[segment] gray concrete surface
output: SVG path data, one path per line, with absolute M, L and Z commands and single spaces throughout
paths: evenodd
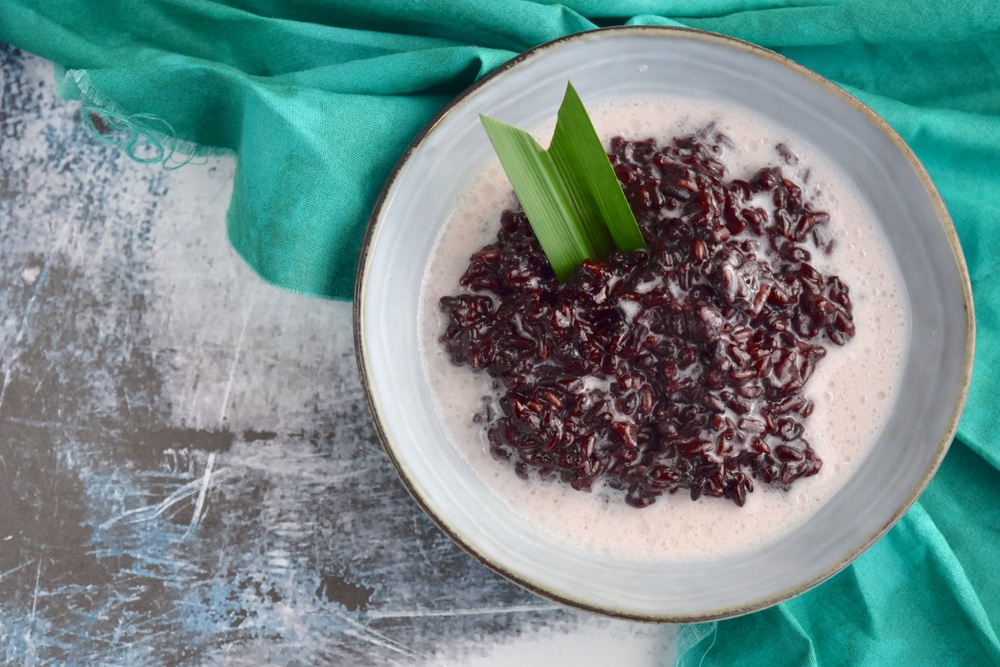
M 262 283 L 225 242 L 224 221 L 235 161 L 217 156 L 175 169 L 136 162 L 86 132 L 78 103 L 55 99 L 51 64 L 0 44 L 0 466 L 0 661 L 6 664 L 167 665 L 672 665 L 674 628 L 618 622 L 565 609 L 524 591 L 481 566 L 444 537 L 407 496 L 377 442 L 362 397 L 352 347 L 350 305 L 292 295 Z

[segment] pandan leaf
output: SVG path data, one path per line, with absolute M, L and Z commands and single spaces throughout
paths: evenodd
M 549 152 L 576 200 L 580 201 L 579 211 L 583 215 L 596 217 L 603 222 L 618 249 L 629 253 L 646 247 L 640 230 L 605 150 L 581 100 L 569 82 L 558 114 L 557 121 Z
M 616 248 L 628 252 L 646 247 L 643 238 L 605 151 L 580 98 L 570 83 L 559 110 L 550 148 L 546 151 L 527 132 L 482 115 L 480 119 L 521 204 L 536 236 L 557 277 L 564 281 L 584 259 L 601 260 Z

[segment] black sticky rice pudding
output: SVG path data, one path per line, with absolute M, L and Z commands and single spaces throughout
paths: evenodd
M 742 124 L 695 125 L 657 140 L 614 137 L 606 146 L 647 241 L 648 250 L 583 264 L 565 284 L 557 283 L 514 199 L 492 219 L 492 231 L 462 258 L 460 274 L 425 300 L 443 316 L 433 343 L 465 374 L 481 379 L 480 399 L 461 416 L 481 434 L 484 449 L 509 478 L 527 479 L 523 492 L 503 481 L 503 494 L 534 495 L 559 487 L 631 510 L 667 503 L 675 513 L 683 505 L 723 504 L 750 513 L 764 490 L 769 502 L 809 479 L 808 496 L 819 486 L 811 480 L 841 476 L 879 428 L 882 412 L 845 437 L 855 443 L 843 451 L 813 444 L 829 445 L 831 425 L 867 407 L 830 408 L 827 396 L 844 396 L 849 383 L 866 383 L 858 372 L 884 353 L 870 344 L 906 319 L 901 313 L 872 316 L 872 309 L 892 309 L 893 267 L 880 291 L 871 284 L 885 279 L 878 261 L 840 271 L 840 263 L 860 245 L 878 254 L 878 236 L 855 236 L 856 210 L 828 192 L 829 176 L 798 159 L 795 142 L 768 138 L 761 147 L 746 139 Z M 898 360 L 884 360 L 872 379 L 871 405 L 884 403 L 898 371 Z M 448 224 L 477 226 L 478 222 L 459 221 L 463 211 Z M 859 320 L 855 312 L 858 293 L 863 309 Z M 749 142 L 753 159 L 742 159 Z M 659 525 L 663 512 L 648 521 Z

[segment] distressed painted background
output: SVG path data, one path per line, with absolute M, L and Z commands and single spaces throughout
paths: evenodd
M 0 44 L 0 496 L 0 662 L 5 664 L 158 665 L 662 665 L 673 663 L 675 628 L 618 622 L 563 609 L 505 582 L 459 550 L 411 502 L 376 441 L 363 401 L 352 348 L 350 305 L 298 297 L 265 285 L 232 253 L 223 236 L 234 161 L 223 156 L 173 170 L 138 163 L 84 131 L 79 104 L 55 100 L 51 64 Z

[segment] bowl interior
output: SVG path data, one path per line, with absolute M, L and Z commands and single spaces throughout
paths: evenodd
M 576 607 L 637 619 L 673 621 L 702 620 L 740 614 L 778 602 L 819 583 L 845 566 L 887 530 L 920 494 L 948 448 L 960 415 L 971 370 L 973 330 L 971 292 L 957 240 L 945 210 L 926 174 L 895 134 L 871 112 L 831 84 L 769 52 L 722 36 L 671 28 L 620 28 L 584 33 L 537 48 L 474 86 L 432 123 L 404 156 L 382 194 L 362 250 L 355 306 L 357 348 L 365 389 L 384 446 L 406 486 L 428 514 L 460 545 L 499 573 L 541 594 Z M 495 156 L 477 118 L 480 111 L 519 127 L 532 128 L 550 121 L 569 78 L 588 104 L 635 94 L 702 94 L 734 101 L 808 138 L 829 160 L 851 174 L 882 225 L 902 270 L 912 318 L 912 331 L 899 398 L 868 461 L 810 522 L 763 550 L 734 557 L 690 563 L 627 562 L 574 550 L 532 531 L 499 499 L 493 496 L 455 450 L 438 421 L 418 354 L 417 312 L 419 286 L 439 228 L 465 183 L 464 177 Z

